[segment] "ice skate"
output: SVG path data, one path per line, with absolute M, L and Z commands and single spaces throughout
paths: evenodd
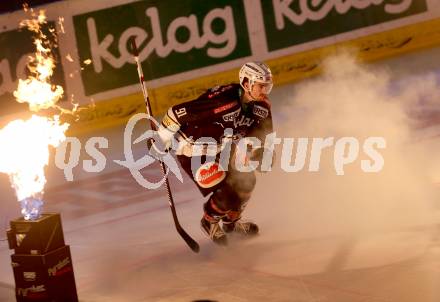
M 219 245 L 227 245 L 227 238 L 225 233 L 219 224 L 219 221 L 215 220 L 209 221 L 204 216 L 201 220 L 201 228 L 204 233 L 209 236 L 210 239 L 215 243 Z
M 259 229 L 257 225 L 255 223 L 247 221 L 242 221 L 240 218 L 239 220 L 233 221 L 223 220 L 223 224 L 222 227 L 225 233 L 233 233 L 241 235 L 241 236 L 252 237 L 258 234 L 259 233 Z

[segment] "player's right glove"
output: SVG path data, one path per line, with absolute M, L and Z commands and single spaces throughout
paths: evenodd
M 150 139 L 148 147 L 149 149 L 150 155 L 159 160 L 168 154 L 169 150 L 173 147 L 173 141 L 175 133 L 180 129 L 180 125 L 176 122 L 169 116 L 172 112 L 171 108 L 164 117 L 161 124 L 159 126 L 152 139 Z

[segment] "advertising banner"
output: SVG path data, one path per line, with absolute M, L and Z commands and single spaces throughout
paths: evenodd
M 83 69 L 81 76 L 86 96 L 96 93 L 130 85 L 138 82 L 137 74 L 131 53 L 129 49 L 129 39 L 134 36 L 140 48 L 140 59 L 146 72 L 146 81 L 229 61 L 251 55 L 247 26 L 244 11 L 243 2 L 234 0 L 223 0 L 214 2 L 202 0 L 183 0 L 181 1 L 143 1 L 91 12 L 73 17 L 78 50 L 81 61 L 91 58 L 93 63 Z
M 412 1 L 412 0 L 397 1 L 393 0 L 371 1 L 349 1 L 331 0 L 317 1 L 316 4 L 312 1 L 275 0 L 261 2 L 264 13 L 263 18 L 269 52 L 270 51 L 276 50 L 304 43 L 350 31 L 417 14 L 427 11 L 427 4 L 425 0 Z

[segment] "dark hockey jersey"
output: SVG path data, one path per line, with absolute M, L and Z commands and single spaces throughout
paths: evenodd
M 267 134 L 272 132 L 272 118 L 270 108 L 270 103 L 267 101 L 254 101 L 246 103 L 241 102 L 241 94 L 244 93 L 239 83 L 222 86 L 217 86 L 208 90 L 203 94 L 194 100 L 173 106 L 168 111 L 162 122 L 161 129 L 166 129 L 171 133 L 175 134 L 179 141 L 188 146 L 194 145 L 195 141 L 203 137 L 209 137 L 215 139 L 217 144 L 221 144 L 226 128 L 232 129 L 234 139 L 239 139 L 243 137 L 258 137 L 263 144 Z M 188 152 L 176 152 L 190 156 Z

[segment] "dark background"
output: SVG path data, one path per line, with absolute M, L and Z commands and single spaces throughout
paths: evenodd
M 48 3 L 62 1 L 60 0 L 26 0 L 28 1 L 22 0 L 1 0 L 0 3 L 0 14 L 5 13 L 7 13 L 22 9 L 24 3 L 27 3 L 30 7 L 34 7 L 40 5 L 42 5 Z

